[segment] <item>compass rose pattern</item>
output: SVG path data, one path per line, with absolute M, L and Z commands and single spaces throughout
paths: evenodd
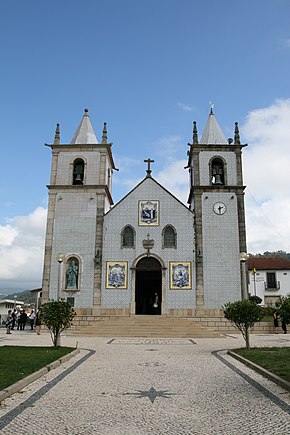
M 157 390 L 153 387 L 151 387 L 148 391 L 144 390 L 137 390 L 137 393 L 132 393 L 132 395 L 134 395 L 138 396 L 138 398 L 148 397 L 148 398 L 153 404 L 157 397 L 160 398 L 166 398 L 166 399 L 171 398 L 169 397 L 177 394 L 173 393 L 170 393 L 169 390 Z

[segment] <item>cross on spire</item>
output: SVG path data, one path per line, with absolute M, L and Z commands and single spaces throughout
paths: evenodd
M 150 177 L 151 176 L 151 172 L 152 172 L 150 168 L 150 164 L 155 162 L 153 161 L 155 160 L 152 160 L 149 158 L 146 160 L 143 161 L 148 164 L 147 171 L 146 170 L 147 174 L 147 177 Z

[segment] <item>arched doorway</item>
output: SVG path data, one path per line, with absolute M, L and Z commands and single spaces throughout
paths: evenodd
M 141 314 L 146 315 L 161 314 L 162 292 L 162 272 L 161 265 L 158 260 L 152 257 L 146 257 L 141 259 L 138 263 L 136 267 L 135 299 L 136 305 L 136 309 L 135 314 Z M 154 294 L 157 293 L 159 301 L 158 308 L 153 308 L 154 300 Z

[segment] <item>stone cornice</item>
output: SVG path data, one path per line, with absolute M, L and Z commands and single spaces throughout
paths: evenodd
M 230 144 L 232 145 L 226 144 L 193 144 L 187 143 L 189 144 L 187 145 L 191 147 L 191 152 L 212 151 L 227 151 L 225 152 L 239 151 L 243 148 L 249 145 L 247 144 Z
M 68 192 L 75 193 L 87 191 L 88 192 L 92 192 L 92 191 L 97 194 L 105 193 L 107 197 L 110 204 L 111 205 L 115 204 L 114 203 L 112 197 L 107 185 L 47 185 L 47 188 L 55 193 L 60 193 L 65 191 Z
M 246 186 L 226 186 L 222 185 L 222 186 L 213 185 L 211 186 L 192 186 L 189 194 L 188 201 L 190 205 L 193 195 L 200 195 L 204 194 L 217 192 L 222 193 L 232 193 L 241 194 L 239 195 L 244 194 L 244 190 L 246 189 Z
M 94 151 L 105 152 L 108 154 L 112 168 L 116 170 L 114 163 L 113 157 L 112 154 L 111 143 L 107 144 L 49 144 L 45 143 L 44 145 L 51 148 L 53 152 L 66 152 L 70 151 L 82 153 L 80 152 L 90 152 Z

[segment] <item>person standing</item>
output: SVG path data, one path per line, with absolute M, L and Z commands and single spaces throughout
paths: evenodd
M 31 312 L 29 316 L 27 317 L 29 317 L 30 325 L 31 330 L 33 330 L 34 326 L 34 324 L 36 316 L 34 310 L 31 310 Z
M 17 311 L 18 310 L 14 309 L 11 315 L 12 317 L 12 321 L 11 330 L 15 330 L 14 329 L 17 319 Z
M 16 315 L 17 329 L 18 330 L 20 330 L 20 319 L 21 311 L 18 310 Z
M 157 292 L 155 292 L 154 295 L 153 311 L 153 314 L 158 314 L 159 312 L 159 297 Z
M 12 311 L 10 310 L 8 310 L 8 312 L 5 325 L 6 325 L 6 334 L 11 334 L 11 328 L 13 319 L 12 318 Z
M 273 319 L 275 334 L 276 334 L 280 333 L 278 331 L 279 326 L 278 319 L 278 314 L 276 310 L 273 313 Z
M 20 326 L 20 330 L 24 330 L 25 329 L 25 325 L 27 320 L 27 315 L 25 311 L 26 310 L 23 310 L 20 315 L 19 322 Z

